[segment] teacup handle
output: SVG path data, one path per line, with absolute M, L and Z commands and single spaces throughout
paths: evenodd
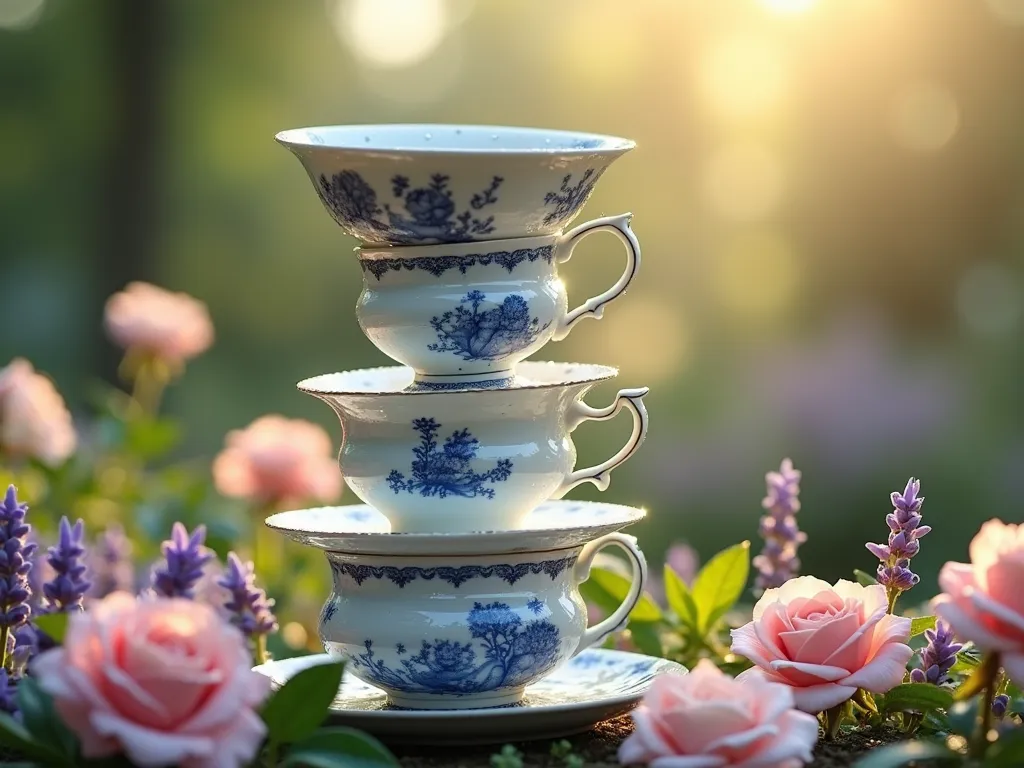
M 556 246 L 554 257 L 559 264 L 569 260 L 580 240 L 590 234 L 602 231 L 612 232 L 625 246 L 627 258 L 626 268 L 617 282 L 602 294 L 591 298 L 556 321 L 556 327 L 552 338 L 557 341 L 564 339 L 579 320 L 588 317 L 600 319 L 603 315 L 605 305 L 622 295 L 635 277 L 640 265 L 641 255 L 639 243 L 629 226 L 632 216 L 630 213 L 596 219 L 576 227 L 563 235 Z
M 573 655 L 601 642 L 611 634 L 623 630 L 627 626 L 629 615 L 639 600 L 647 583 L 647 565 L 644 556 L 638 547 L 635 537 L 615 532 L 602 537 L 586 545 L 581 551 L 574 569 L 574 574 L 577 584 L 586 581 L 589 577 L 593 561 L 598 552 L 607 546 L 616 546 L 628 556 L 632 569 L 630 589 L 622 604 L 608 617 L 585 630 L 578 646 Z
M 633 428 L 629 440 L 615 455 L 598 465 L 570 472 L 550 498 L 555 499 L 562 498 L 568 491 L 585 482 L 590 482 L 603 492 L 608 489 L 611 471 L 627 461 L 639 448 L 645 440 L 648 428 L 648 414 L 642 398 L 650 392 L 648 387 L 630 389 L 621 389 L 612 404 L 604 408 L 594 408 L 578 400 L 570 407 L 566 420 L 567 429 L 570 433 L 586 420 L 604 421 L 612 419 L 624 408 L 628 409 L 633 417 Z

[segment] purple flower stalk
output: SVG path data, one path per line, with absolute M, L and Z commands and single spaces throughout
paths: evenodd
M 1010 698 L 1007 694 L 999 694 L 994 697 L 992 704 L 992 714 L 1001 719 L 1005 716 L 1009 706 Z
M 65 613 L 83 610 L 84 597 L 91 585 L 85 577 L 87 569 L 82 560 L 85 555 L 84 539 L 84 522 L 80 519 L 72 526 L 67 517 L 62 517 L 59 526 L 59 537 L 57 545 L 49 548 L 47 561 L 55 574 L 53 578 L 42 585 L 48 611 Z
M 949 671 L 955 663 L 957 654 L 964 646 L 955 642 L 952 627 L 938 620 L 934 629 L 926 630 L 925 635 L 928 643 L 920 650 L 921 666 L 911 671 L 911 681 L 917 683 L 930 683 L 934 685 L 942 685 L 950 680 Z
M 6 644 L 9 633 L 28 622 L 31 611 L 29 604 L 30 590 L 28 575 L 32 568 L 31 558 L 36 548 L 28 539 L 31 528 L 24 520 L 29 507 L 18 502 L 16 486 L 10 485 L 0 509 L 0 637 L 4 641 L 0 646 L 0 654 L 6 658 Z
M 15 717 L 18 713 L 16 698 L 17 686 L 15 676 L 3 668 L 0 668 L 0 711 Z
M 133 545 L 120 525 L 114 524 L 104 530 L 95 540 L 90 552 L 89 562 L 92 585 L 88 593 L 89 597 L 100 599 L 113 592 L 120 591 L 134 592 L 136 588 L 136 580 L 135 567 L 132 559 Z
M 919 539 L 931 531 L 931 526 L 921 525 L 922 516 L 920 512 L 925 497 L 918 497 L 921 482 L 911 477 L 902 494 L 898 491 L 890 494 L 894 510 L 886 518 L 890 532 L 887 545 L 867 543 L 866 548 L 880 560 L 877 570 L 877 581 L 887 588 L 889 599 L 889 613 L 893 610 L 896 600 L 901 592 L 908 590 L 919 582 L 919 576 L 910 570 L 910 561 L 920 550 Z
M 199 525 L 190 535 L 182 523 L 176 521 L 172 527 L 171 539 L 162 544 L 165 564 L 154 569 L 152 580 L 152 588 L 155 593 L 164 597 L 174 597 L 193 598 L 195 585 L 202 578 L 204 567 L 214 555 L 204 545 L 206 531 L 205 526 Z
M 230 596 L 224 606 L 231 615 L 231 620 L 246 636 L 253 638 L 269 634 L 277 629 L 276 618 L 272 612 L 273 600 L 269 600 L 263 590 L 255 586 L 254 566 L 252 562 L 244 562 L 233 552 L 229 552 L 225 575 L 217 583 L 229 592 Z
M 767 513 L 761 518 L 759 532 L 765 543 L 760 554 L 752 561 L 758 572 L 755 588 L 759 591 L 778 587 L 799 574 L 800 562 L 797 556 L 797 548 L 808 539 L 806 534 L 800 531 L 795 516 L 801 507 L 799 499 L 801 472 L 794 469 L 790 459 L 784 459 L 778 472 L 766 473 L 767 494 L 761 504 Z

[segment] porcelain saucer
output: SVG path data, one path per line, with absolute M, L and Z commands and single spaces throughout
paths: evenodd
M 663 674 L 684 675 L 687 669 L 675 662 L 634 653 L 607 649 L 592 649 L 583 652 L 539 682 L 527 688 L 525 698 L 516 705 L 470 710 L 418 710 L 397 708 L 389 704 L 384 692 L 345 673 L 339 694 L 331 706 L 329 719 L 332 723 L 362 729 L 386 742 L 431 745 L 479 744 L 555 738 L 584 731 L 601 721 L 628 711 L 638 703 L 656 677 Z M 271 662 L 257 667 L 256 671 L 271 678 L 276 688 L 298 671 L 330 659 L 326 653 Z
M 329 551 L 363 554 L 411 556 L 416 555 L 477 555 L 554 550 L 579 546 L 645 518 L 647 512 L 642 508 L 588 501 L 554 500 L 542 503 L 531 512 L 518 529 L 467 533 L 391 533 L 390 523 L 382 513 L 366 504 L 305 509 L 278 513 L 267 518 L 266 525 L 302 544 Z

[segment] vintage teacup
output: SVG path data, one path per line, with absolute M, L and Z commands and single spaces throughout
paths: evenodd
M 346 482 L 358 497 L 388 517 L 393 532 L 453 533 L 513 529 L 542 501 L 559 498 L 581 483 L 590 482 L 603 491 L 608 487 L 611 471 L 631 457 L 646 437 L 648 418 L 642 399 L 648 388 L 621 389 L 608 407 L 594 409 L 580 400 L 593 386 L 616 375 L 616 368 L 568 363 L 523 362 L 516 380 L 503 388 L 477 389 L 456 388 L 449 391 L 405 391 L 413 376 L 412 369 L 397 366 L 323 375 L 298 383 L 298 389 L 327 402 L 341 419 L 343 438 L 338 460 Z M 633 414 L 633 427 L 629 441 L 614 455 L 599 465 L 574 471 L 576 451 L 570 434 L 584 421 L 612 419 L 624 407 Z
M 601 318 L 606 304 L 623 294 L 636 274 L 640 263 L 640 247 L 629 225 L 630 213 L 591 221 L 563 234 L 535 238 L 415 247 L 365 248 L 357 250 L 363 273 L 364 287 L 356 307 L 356 316 L 365 334 L 383 353 L 416 370 L 416 385 L 442 384 L 462 379 L 477 381 L 513 376 L 516 364 L 537 351 L 550 340 L 563 340 L 578 321 L 587 317 Z M 568 261 L 582 238 L 596 232 L 612 232 L 626 247 L 627 265 L 617 283 L 569 312 L 565 287 L 557 272 L 557 264 Z
M 614 532 L 581 547 L 551 551 L 464 557 L 379 557 L 328 552 L 335 590 L 320 612 L 319 633 L 327 653 L 348 658 L 348 672 L 384 690 L 397 706 L 431 709 L 477 708 L 512 704 L 522 697 L 524 687 L 540 679 L 573 656 L 623 628 L 646 583 L 646 563 L 633 537 Z M 630 589 L 623 603 L 607 619 L 587 628 L 587 610 L 577 587 L 588 578 L 595 555 L 610 544 L 626 552 L 632 567 Z
M 558 234 L 579 212 L 610 163 L 636 145 L 628 139 L 585 133 L 497 126 L 445 125 L 351 125 L 292 129 L 277 134 L 276 139 L 301 161 L 324 205 L 344 231 L 366 243 L 411 245 L 462 242 Z

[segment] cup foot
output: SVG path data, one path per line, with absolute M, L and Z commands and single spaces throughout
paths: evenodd
M 446 391 L 468 389 L 504 389 L 513 386 L 515 380 L 510 370 L 478 374 L 439 376 L 417 375 L 412 383 L 405 388 L 406 392 Z
M 450 694 L 412 694 L 387 691 L 389 703 L 397 707 L 412 709 L 447 710 L 464 709 L 476 709 L 506 706 L 518 703 L 523 697 L 525 688 L 518 688 L 499 692 L 460 695 Z

